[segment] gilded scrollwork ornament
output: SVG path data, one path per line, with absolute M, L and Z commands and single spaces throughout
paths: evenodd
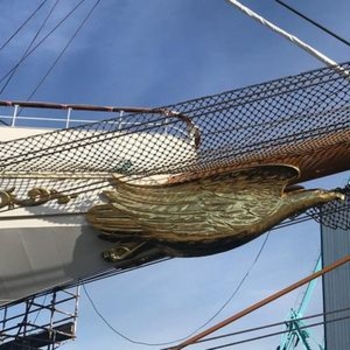
M 102 253 L 102 256 L 106 261 L 111 262 L 116 262 L 121 261 L 132 256 L 134 253 L 139 251 L 146 243 L 144 242 L 121 242 L 117 244 L 112 248 L 107 250 Z
M 19 198 L 15 192 L 16 188 L 12 187 L 8 189 L 0 189 L 0 209 L 7 207 L 9 209 L 13 209 L 17 206 L 24 207 L 36 206 L 44 204 L 52 200 L 56 200 L 58 204 L 66 204 L 72 199 L 77 197 L 77 195 L 69 195 L 58 192 L 57 190 L 40 187 L 35 187 L 29 190 L 26 198 Z

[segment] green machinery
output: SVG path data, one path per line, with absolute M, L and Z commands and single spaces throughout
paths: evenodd
M 278 350 L 291 350 L 295 349 L 300 345 L 303 349 L 308 350 L 314 350 L 315 348 L 311 346 L 309 341 L 311 337 L 311 335 L 306 323 L 302 319 L 309 303 L 316 285 L 317 280 L 314 280 L 309 283 L 298 308 L 299 309 L 291 309 L 286 322 L 287 331 L 282 337 L 281 342 L 277 349 Z M 318 259 L 315 267 L 314 272 L 321 270 L 322 266 L 321 254 Z M 317 344 L 317 350 L 325 350 L 324 345 Z

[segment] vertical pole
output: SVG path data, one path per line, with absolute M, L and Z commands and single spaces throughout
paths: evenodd
M 4 333 L 7 321 L 8 306 L 6 305 L 2 314 L 3 319 L 2 320 L 2 327 L 1 331 L 0 344 L 2 344 L 4 337 L 5 339 L 5 335 Z
M 122 128 L 122 122 L 124 114 L 124 111 L 122 110 L 120 110 L 119 115 L 119 122 L 118 129 L 121 130 Z
M 15 125 L 16 120 L 18 113 L 19 105 L 16 104 L 14 107 L 13 119 L 12 120 L 11 126 L 14 127 Z
M 80 287 L 79 283 L 76 287 L 75 296 L 75 300 L 74 317 L 74 336 L 76 335 L 77 327 L 78 311 L 79 305 L 80 291 Z
M 54 349 L 54 347 L 56 340 L 56 332 L 54 329 L 54 319 L 56 307 L 56 305 L 57 291 L 54 291 L 52 297 L 50 307 L 50 318 L 49 327 L 48 331 L 50 335 L 50 341 L 48 345 L 48 350 Z
M 65 127 L 68 128 L 69 128 L 71 115 L 72 110 L 71 106 L 70 108 L 68 108 L 66 119 L 66 123 Z

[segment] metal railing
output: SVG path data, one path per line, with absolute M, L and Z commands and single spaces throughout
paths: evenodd
M 99 118 L 85 119 L 73 117 L 73 112 L 96 112 L 102 112 L 103 114 L 112 113 L 111 119 L 116 112 L 121 118 L 126 113 L 153 113 L 158 110 L 144 107 L 126 107 L 104 106 L 89 105 L 69 104 L 62 104 L 43 102 L 10 101 L 0 100 L 0 108 L 5 109 L 9 109 L 9 113 L 4 114 L 0 113 L 0 120 L 2 120 L 2 124 L 13 127 L 17 126 L 21 126 L 21 121 L 30 121 L 43 122 L 43 127 L 47 127 L 47 123 L 58 124 L 66 128 L 82 124 L 94 122 L 100 120 Z M 28 115 L 23 115 L 23 110 L 35 110 L 37 116 L 38 110 L 48 110 L 52 111 L 55 110 L 60 112 L 57 117 L 52 117 L 44 116 L 40 117 Z M 103 119 L 107 119 L 109 117 L 104 115 Z
M 140 114 L 159 115 L 159 118 L 150 122 L 148 126 L 153 127 L 162 125 L 166 134 L 170 133 L 170 129 L 176 130 L 176 133 L 187 139 L 192 139 L 197 148 L 200 142 L 201 137 L 199 129 L 189 117 L 178 112 L 162 108 L 132 107 L 101 106 L 93 105 L 71 104 L 61 104 L 45 102 L 10 101 L 0 100 L 0 125 L 11 127 L 25 127 L 48 128 L 54 129 L 67 128 L 84 124 L 97 122 L 106 119 L 119 118 L 119 129 L 131 125 L 137 125 L 136 121 L 129 121 L 123 116 L 126 114 Z M 29 110 L 35 115 L 24 115 L 23 112 Z M 178 122 L 182 122 L 182 126 L 178 127 Z M 90 112 L 91 119 L 86 118 Z M 83 118 L 79 118 L 78 115 L 83 115 Z M 9 110 L 9 112 L 4 114 L 3 112 Z M 146 125 L 143 120 L 142 125 Z

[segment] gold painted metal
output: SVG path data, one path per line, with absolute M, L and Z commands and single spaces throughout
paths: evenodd
M 115 190 L 104 192 L 109 203 L 92 207 L 87 214 L 87 221 L 104 234 L 130 242 L 134 240 L 148 242 L 160 247 L 169 256 L 199 256 L 217 253 L 231 249 L 246 243 L 262 234 L 285 219 L 318 204 L 324 203 L 337 199 L 344 200 L 344 195 L 334 191 L 318 190 L 305 190 L 301 188 L 286 188 L 288 184 L 294 181 L 299 175 L 298 167 L 272 164 L 242 169 L 191 180 L 186 182 L 156 186 L 143 186 L 117 181 Z
M 118 244 L 114 247 L 102 253 L 102 257 L 107 261 L 112 262 L 117 262 L 127 258 L 129 258 L 142 247 L 147 243 L 143 242 L 142 243 L 136 242 L 120 242 L 122 243 Z
M 5 190 L 0 188 L 0 209 L 3 208 L 8 207 L 8 209 L 12 209 L 16 206 L 26 207 L 31 206 L 36 206 L 41 205 L 49 201 L 53 200 L 57 200 L 57 204 L 66 204 L 72 199 L 77 197 L 77 195 L 66 195 L 59 192 L 53 189 L 49 189 L 38 187 L 33 188 L 27 192 L 27 198 L 18 198 L 14 192 L 16 187 L 14 187 Z

